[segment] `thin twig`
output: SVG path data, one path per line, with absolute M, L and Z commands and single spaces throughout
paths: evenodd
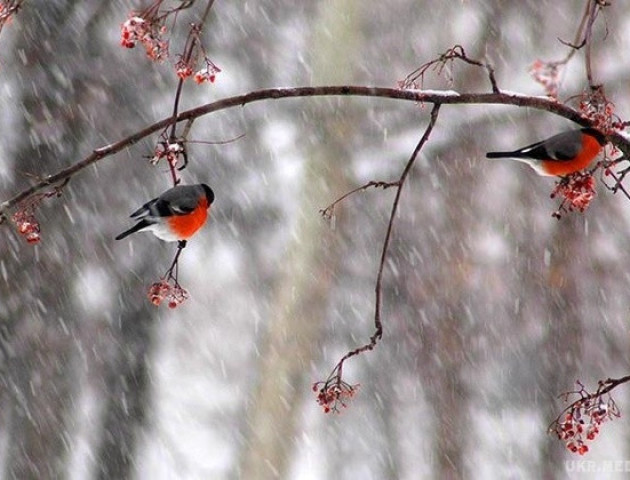
M 592 31 L 594 23 L 597 18 L 600 11 L 606 6 L 608 6 L 607 2 L 602 2 L 598 0 L 587 0 L 582 18 L 573 42 L 568 42 L 558 39 L 562 44 L 572 48 L 564 59 L 554 62 L 549 62 L 550 65 L 558 66 L 567 64 L 568 62 L 578 50 L 585 48 L 585 66 L 587 79 L 589 86 L 593 89 L 597 86 L 593 78 L 592 64 L 591 60 L 592 38 Z
M 179 258 L 183 250 L 187 244 L 187 240 L 180 240 L 177 246 L 177 250 L 173 260 L 170 266 L 164 276 L 168 280 L 174 279 L 175 285 L 179 285 L 178 278 L 178 264 Z
M 629 170 L 627 168 L 620 173 L 619 178 L 614 171 L 610 170 L 608 174 L 612 177 L 615 182 L 613 186 L 609 188 L 613 193 L 617 193 L 617 191 L 621 191 L 624 195 L 624 196 L 630 200 L 630 194 L 623 185 L 623 181 L 625 177 Z
M 387 189 L 392 187 L 399 186 L 399 181 L 392 182 L 376 181 L 370 181 L 363 185 L 353 189 L 340 197 L 324 208 L 319 211 L 322 216 L 326 218 L 331 218 L 335 207 L 338 204 L 350 196 L 358 192 L 366 190 L 370 187 Z
M 402 192 L 402 190 L 409 173 L 417 158 L 419 153 L 428 140 L 437 120 L 440 108 L 440 104 L 435 104 L 431 112 L 430 121 L 422 137 L 418 143 L 406 165 L 399 180 L 395 198 L 394 199 L 382 251 L 375 289 L 375 332 L 370 341 L 374 342 L 382 336 L 381 312 L 381 304 L 382 290 L 381 286 L 384 268 L 393 229 L 393 226 Z
M 183 58 L 185 63 L 189 62 L 195 49 L 198 45 L 200 33 L 214 3 L 214 0 L 209 0 L 198 24 L 191 25 L 191 30 L 190 30 L 184 51 Z M 175 141 L 176 137 L 176 128 L 179 105 L 183 84 L 185 80 L 184 78 L 180 78 L 178 82 L 174 103 L 172 118 L 173 120 L 170 137 L 170 141 Z
M 218 140 L 214 141 L 210 140 L 186 140 L 186 144 L 194 144 L 217 145 L 224 145 L 228 144 L 233 143 L 245 137 L 247 133 L 243 133 L 231 138 L 224 140 Z
M 396 193 L 391 210 L 388 224 L 382 248 L 375 288 L 374 332 L 367 343 L 359 347 L 352 350 L 342 357 L 333 370 L 333 375 L 336 374 L 341 381 L 344 362 L 348 359 L 363 352 L 373 350 L 382 337 L 383 329 L 381 317 L 382 303 L 382 280 L 395 220 L 404 184 L 420 152 L 428 140 L 437 120 L 440 108 L 440 104 L 435 104 L 432 109 L 429 123 L 424 133 L 410 157 L 399 179 L 396 183 Z
M 462 45 L 455 45 L 437 58 L 426 63 L 421 66 L 408 75 L 400 84 L 402 88 L 416 87 L 419 79 L 421 89 L 424 76 L 429 69 L 436 69 L 439 76 L 448 63 L 458 59 L 471 65 L 480 67 L 486 70 L 490 81 L 493 93 L 500 93 L 495 76 L 494 69 L 490 63 L 472 59 L 468 57 Z
M 590 0 L 588 11 L 588 19 L 586 25 L 584 36 L 585 48 L 585 62 L 587 79 L 590 87 L 594 89 L 596 85 L 593 79 L 592 65 L 591 60 L 591 50 L 592 44 L 591 40 L 592 36 L 592 27 L 596 19 L 601 7 L 596 0 Z
M 199 37 L 204 23 L 206 20 L 214 3 L 214 0 L 209 0 L 198 24 L 191 25 L 183 56 L 184 63 L 189 63 L 192 56 L 200 41 Z M 169 143 L 174 143 L 178 140 L 176 131 L 179 106 L 185 78 L 179 78 L 176 91 L 173 108 L 172 121 L 169 138 Z M 175 165 L 169 164 L 173 183 L 175 187 L 179 182 L 176 172 Z M 187 158 L 185 157 L 185 162 L 183 166 L 178 169 L 181 170 L 187 165 Z M 191 126 L 192 119 L 186 124 Z M 181 137 L 185 140 L 186 136 Z M 185 146 L 183 152 L 185 154 Z
M 184 139 L 187 139 L 190 132 L 194 123 L 195 119 L 189 119 L 185 124 L 182 133 L 182 137 L 180 138 Z M 187 143 L 189 143 L 187 140 Z
M 561 60 L 553 62 L 549 62 L 549 64 L 557 66 L 566 65 L 576 52 L 585 46 L 586 42 L 584 31 L 588 19 L 590 14 L 591 6 L 591 0 L 587 0 L 585 4 L 584 11 L 573 42 L 566 42 L 559 38 L 557 39 L 564 45 L 570 47 L 570 50 L 566 57 Z

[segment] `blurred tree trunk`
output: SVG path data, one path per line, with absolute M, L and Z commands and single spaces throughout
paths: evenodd
M 434 458 L 433 471 L 435 478 L 448 479 L 457 479 L 465 477 L 465 454 L 468 440 L 467 433 L 470 423 L 470 395 L 467 382 L 467 375 L 474 362 L 470 341 L 471 334 L 470 306 L 472 302 L 471 293 L 474 285 L 469 273 L 473 270 L 469 250 L 469 234 L 478 218 L 468 205 L 474 205 L 474 199 L 462 194 L 460 185 L 466 185 L 472 197 L 480 178 L 466 164 L 466 150 L 452 150 L 433 167 L 448 172 L 448 181 L 443 184 L 444 209 L 442 219 L 428 220 L 442 225 L 442 236 L 428 239 L 434 258 L 427 263 L 434 275 L 422 275 L 423 289 L 426 293 L 423 304 L 419 305 L 418 311 L 431 312 L 425 325 L 418 355 L 422 359 L 420 363 L 423 389 L 435 416 Z M 467 141 L 460 137 L 461 144 L 466 145 Z M 421 193 L 416 201 L 423 202 Z
M 69 343 L 59 322 L 54 324 L 31 329 L 23 334 L 12 334 L 10 350 L 16 355 L 8 361 L 7 369 L 2 374 L 4 386 L 10 394 L 4 396 L 4 400 L 9 400 L 8 433 L 9 437 L 5 478 L 20 479 L 65 478 L 65 458 L 67 454 L 68 409 L 71 404 L 73 390 L 68 370 L 69 362 Z
M 304 376 L 313 360 L 322 322 L 326 320 L 329 306 L 328 295 L 333 286 L 339 251 L 339 234 L 333 231 L 322 219 L 318 211 L 348 189 L 343 170 L 343 159 L 349 155 L 347 141 L 353 130 L 352 114 L 328 108 L 309 107 L 309 134 L 318 140 L 316 146 L 307 156 L 297 224 L 289 246 L 283 275 L 277 287 L 274 304 L 270 310 L 269 327 L 263 344 L 258 386 L 249 409 L 247 443 L 243 452 L 239 474 L 241 478 L 253 479 L 284 478 L 290 465 L 289 460 L 295 441 L 298 404 L 308 386 Z M 350 80 L 347 67 L 354 55 L 358 1 L 334 0 L 321 3 L 312 43 L 315 56 L 313 83 L 337 83 Z
M 576 261 L 584 250 L 584 234 L 582 224 L 583 220 L 579 215 L 566 215 L 559 221 L 551 241 L 551 257 L 546 281 L 548 304 L 547 330 L 541 353 L 542 365 L 540 388 L 543 393 L 543 417 L 551 422 L 566 405 L 558 399 L 558 395 L 575 387 L 574 381 L 582 370 L 581 354 L 583 339 L 582 316 L 580 306 L 582 301 L 579 291 L 578 282 L 582 266 Z M 548 480 L 565 477 L 565 472 L 560 467 L 567 452 L 563 443 L 550 436 L 550 441 L 542 443 L 541 479 Z
M 0 310 L 0 321 L 2 326 L 0 387 L 7 440 L 3 478 L 24 479 L 68 478 L 74 440 L 81 414 L 79 401 L 85 380 L 102 385 L 107 403 L 99 409 L 106 417 L 95 422 L 104 427 L 98 468 L 103 478 L 129 478 L 138 425 L 143 423 L 147 389 L 146 352 L 150 343 L 150 304 L 140 295 L 137 309 L 129 308 L 130 301 L 118 308 L 133 313 L 123 314 L 119 324 L 107 321 L 117 317 L 115 310 L 92 315 L 86 313 L 76 289 L 83 269 L 90 266 L 117 276 L 115 263 L 104 264 L 111 256 L 108 245 L 99 243 L 100 236 L 109 226 L 108 220 L 93 214 L 97 199 L 108 200 L 113 210 L 119 201 L 111 196 L 111 186 L 121 175 L 129 175 L 134 167 L 128 166 L 125 172 L 116 171 L 100 180 L 102 188 L 95 188 L 93 183 L 70 182 L 63 192 L 63 199 L 48 199 L 35 213 L 42 226 L 42 243 L 38 246 L 29 245 L 14 232 L 7 231 L 10 255 L 3 265 L 7 273 L 0 278 L 3 301 Z M 13 178 L 8 191 L 17 191 L 31 181 L 28 175 L 44 175 L 81 158 L 86 143 L 121 127 L 113 118 L 119 119 L 138 105 L 134 99 L 121 100 L 129 92 L 110 83 L 111 90 L 103 84 L 102 55 L 110 46 L 97 41 L 84 44 L 69 32 L 76 30 L 91 30 L 91 38 L 97 38 L 100 26 L 97 17 L 103 13 L 104 3 L 97 0 L 86 1 L 40 1 L 36 9 L 25 9 L 13 26 L 16 30 L 15 76 L 20 75 L 16 89 L 16 115 L 22 115 L 21 133 L 14 144 Z M 104 103 L 122 106 L 110 112 L 104 109 Z M 108 289 L 99 293 L 106 297 L 116 293 Z
M 76 341 L 71 334 L 79 317 L 74 311 L 74 300 L 71 293 L 74 272 L 71 268 L 73 253 L 81 248 L 79 239 L 72 236 L 64 237 L 61 218 L 65 219 L 62 203 L 58 202 L 46 213 L 38 212 L 38 217 L 46 226 L 42 236 L 48 245 L 40 247 L 30 246 L 13 232 L 7 232 L 17 257 L 6 263 L 5 290 L 7 294 L 3 299 L 6 315 L 1 318 L 6 334 L 5 355 L 2 377 L 7 402 L 2 408 L 9 411 L 8 450 L 4 478 L 21 479 L 65 478 L 73 397 L 75 392 L 73 365 Z M 16 191 L 29 180 L 28 175 L 39 175 L 53 170 L 77 154 L 77 139 L 85 129 L 68 98 L 70 80 L 54 68 L 50 53 L 42 44 L 52 45 L 70 55 L 76 48 L 63 28 L 77 2 L 50 1 L 39 4 L 38 15 L 22 15 L 18 24 L 21 55 L 13 60 L 21 67 L 13 72 L 23 75 L 15 100 L 25 117 L 20 125 L 22 132 L 13 148 L 15 155 L 12 190 Z
M 112 329 L 112 344 L 107 347 L 114 352 L 106 363 L 103 370 L 102 397 L 105 403 L 101 442 L 98 450 L 96 467 L 99 479 L 131 479 L 135 472 L 134 463 L 140 434 L 146 422 L 150 381 L 148 369 L 154 324 L 155 307 L 145 300 L 144 302 L 131 311 L 120 316 L 120 329 Z

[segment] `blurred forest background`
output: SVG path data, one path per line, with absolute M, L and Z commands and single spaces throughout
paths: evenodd
M 485 151 L 518 147 L 572 127 L 566 121 L 546 113 L 506 106 L 444 106 L 435 130 L 405 188 L 384 277 L 384 339 L 376 350 L 347 362 L 344 379 L 361 385 L 358 395 L 341 415 L 323 414 L 310 385 L 325 378 L 344 352 L 365 342 L 373 330 L 373 289 L 393 191 L 372 190 L 349 197 L 338 209 L 334 230 L 317 212 L 349 189 L 368 181 L 396 179 L 428 122 L 429 108 L 407 102 L 352 97 L 267 101 L 203 117 L 194 124 L 192 139 L 218 142 L 246 134 L 240 140 L 222 145 L 194 144 L 184 183 L 210 183 L 217 195 L 209 225 L 189 243 L 181 261 L 180 280 L 192 297 L 175 310 L 154 307 L 146 297 L 147 288 L 168 268 L 175 248 L 143 233 L 117 243 L 112 238 L 128 226 L 128 213 L 169 187 L 169 173 L 148 163 L 156 138 L 151 138 L 82 172 L 71 181 L 61 199 L 48 200 L 37 212 L 43 228 L 41 245 L 29 245 L 5 224 L 0 238 L 0 470 L 4 479 L 255 479 L 581 478 L 566 470 L 565 459 L 578 459 L 545 430 L 564 406 L 556 395 L 574 388 L 577 378 L 593 389 L 597 380 L 630 373 L 628 326 L 630 304 L 629 201 L 603 190 L 587 212 L 553 220 L 552 179 L 538 177 L 523 164 L 486 161 Z M 557 39 L 573 40 L 584 6 L 576 0 L 481 1 L 397 0 L 371 3 L 357 0 L 281 1 L 217 1 L 203 32 L 209 55 L 223 69 L 214 85 L 185 84 L 182 109 L 265 87 L 340 84 L 393 86 L 415 68 L 458 43 L 473 57 L 492 61 L 501 88 L 536 95 L 544 93 L 527 73 L 533 61 L 560 59 L 569 51 Z M 120 25 L 141 2 L 89 0 L 29 0 L 0 36 L 1 114 L 0 200 L 6 200 L 38 176 L 49 174 L 171 113 L 176 84 L 172 66 L 151 64 L 142 51 L 119 48 Z M 614 1 L 595 24 L 593 43 L 593 70 L 623 119 L 629 116 L 630 5 Z M 630 460 L 630 420 L 624 417 L 605 425 L 587 460 Z M 489 84 L 482 70 L 456 65 L 452 86 L 443 78 L 428 77 L 425 87 L 488 92 Z M 567 67 L 561 100 L 580 94 L 586 85 L 581 52 Z M 170 46 L 173 54 L 205 3 L 200 1 L 181 15 Z M 622 386 L 614 395 L 623 413 L 630 411 L 630 399 Z

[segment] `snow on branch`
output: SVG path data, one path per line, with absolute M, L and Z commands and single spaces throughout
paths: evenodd
M 111 156 L 149 136 L 179 122 L 196 119 L 212 113 L 261 101 L 294 98 L 337 96 L 382 98 L 423 104 L 446 105 L 474 104 L 479 105 L 512 105 L 518 107 L 525 107 L 545 111 L 572 121 L 583 126 L 593 126 L 593 122 L 584 117 L 579 111 L 547 97 L 539 96 L 531 96 L 503 90 L 498 93 L 462 93 L 451 91 L 422 90 L 364 86 L 343 85 L 339 86 L 304 87 L 263 89 L 240 95 L 229 97 L 181 112 L 175 117 L 170 116 L 124 138 L 105 146 L 98 148 L 81 160 L 63 169 L 42 178 L 29 187 L 0 203 L 0 221 L 4 221 L 7 217 L 8 212 L 33 195 L 67 180 L 87 167 L 107 157 Z M 608 134 L 608 140 L 621 150 L 626 158 L 630 158 L 630 139 L 616 132 Z

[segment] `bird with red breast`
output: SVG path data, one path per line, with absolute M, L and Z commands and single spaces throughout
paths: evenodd
M 214 192 L 207 184 L 197 184 L 195 185 L 178 185 L 166 191 L 156 198 L 149 201 L 129 216 L 137 221 L 135 225 L 117 236 L 115 240 L 120 240 L 136 232 L 149 231 L 160 239 L 168 242 L 177 241 L 182 245 L 196 233 L 207 221 L 211 205 L 214 201 Z
M 605 135 L 593 128 L 586 127 L 564 132 L 543 140 L 513 151 L 497 152 L 488 152 L 485 157 L 492 159 L 503 158 L 510 158 L 527 164 L 539 174 L 545 176 L 556 176 L 563 177 L 583 170 L 590 166 L 595 158 L 600 154 L 606 142 Z

